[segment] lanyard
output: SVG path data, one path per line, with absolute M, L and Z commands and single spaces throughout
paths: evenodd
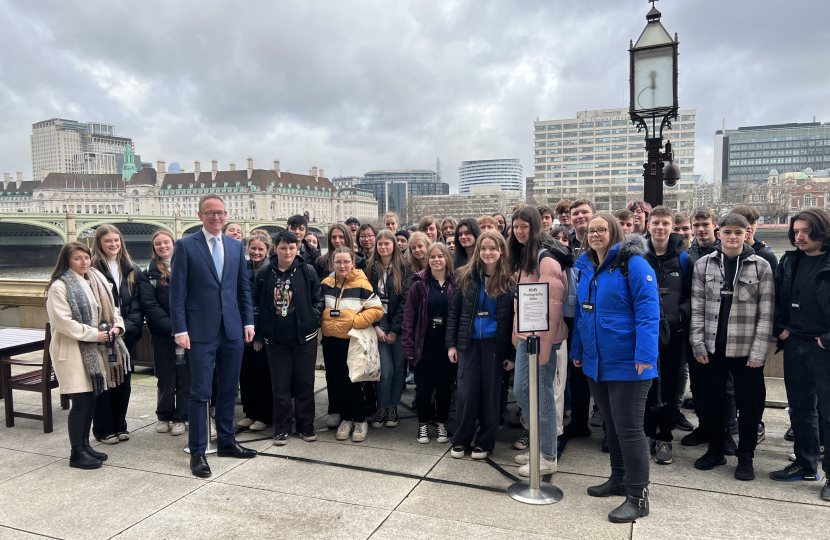
M 345 276 L 341 287 L 341 291 L 339 296 L 335 303 L 334 309 L 335 311 L 338 309 L 339 303 L 342 298 L 344 291 L 345 284 L 348 276 Z M 336 284 L 336 274 L 335 276 L 335 286 Z

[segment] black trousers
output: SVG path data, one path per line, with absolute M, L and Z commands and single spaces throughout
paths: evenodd
M 588 423 L 590 410 L 591 389 L 588 383 L 588 379 L 584 373 L 582 367 L 575 366 L 570 360 L 568 363 L 568 384 L 570 388 L 571 406 L 571 421 L 569 425 L 569 430 L 574 429 L 578 430 L 589 429 Z M 573 330 L 573 326 L 574 322 L 573 318 L 564 318 L 569 330 L 567 339 L 568 347 L 568 351 L 572 350 Z
M 243 408 L 246 417 L 267 424 L 272 424 L 273 399 L 269 361 L 264 347 L 258 352 L 250 345 L 246 345 L 243 353 L 239 381 L 240 391 Z
M 681 364 L 685 338 L 685 333 L 681 331 L 673 334 L 669 343 L 664 347 L 660 348 L 658 361 L 660 384 L 658 384 L 658 379 L 654 379 L 647 397 L 644 421 L 644 426 L 647 437 L 660 441 L 672 442 L 672 428 L 676 419 L 677 408 L 676 407 L 677 387 L 676 383 Z M 653 410 L 658 402 L 658 387 L 661 392 L 659 400 L 664 405 L 657 410 Z M 659 426 L 659 433 L 656 432 Z
M 694 401 L 694 408 L 699 424 L 699 430 L 703 433 L 708 433 L 707 418 L 707 409 L 706 374 L 702 364 L 696 361 L 690 344 L 686 343 L 689 374 L 689 380 L 690 388 Z
M 709 437 L 709 450 L 723 455 L 726 424 L 723 412 L 727 398 L 727 384 L 730 372 L 733 378 L 735 403 L 740 414 L 738 452 L 738 456 L 746 454 L 750 457 L 754 457 L 754 451 L 757 444 L 757 430 L 763 411 L 766 395 L 763 367 L 752 368 L 747 366 L 748 357 L 725 357 L 721 351 L 708 355 L 709 360 L 708 364 L 701 364 L 706 379 L 707 401 L 706 409 L 708 416 L 706 421 Z
M 290 434 L 292 426 L 292 410 L 296 419 L 297 432 L 301 434 L 312 432 L 315 413 L 314 392 L 315 367 L 317 351 L 317 337 L 302 344 L 297 342 L 266 345 L 267 357 L 270 368 L 270 379 L 273 397 L 273 422 L 275 435 L 283 433 Z M 292 408 L 292 395 L 294 400 Z
M 96 398 L 92 392 L 85 392 L 83 393 L 75 393 L 69 395 L 71 402 L 71 408 L 68 414 L 68 432 L 71 446 L 76 447 L 88 442 L 96 404 Z
M 350 339 L 331 337 L 323 337 L 322 342 L 324 359 L 326 367 L 328 390 L 330 403 L 329 408 L 331 414 L 340 414 L 342 420 L 358 422 L 365 422 L 364 396 L 361 383 L 353 383 L 349 378 L 349 372 L 347 362 Z
M 797 463 L 813 471 L 817 470 L 821 444 L 830 450 L 830 352 L 820 347 L 815 339 L 800 339 L 792 335 L 784 341 L 784 378 L 788 401 L 791 410 L 790 418 L 795 440 L 794 449 Z M 822 466 L 826 476 L 830 474 L 830 452 L 826 451 Z M 740 425 L 743 425 L 743 412 Z
M 452 383 L 455 377 L 457 364 L 450 363 L 445 345 L 443 326 L 439 326 L 439 330 L 435 333 L 428 329 L 425 337 L 422 355 L 417 364 L 418 368 L 415 374 L 417 409 L 419 423 L 426 424 L 434 421 L 438 423 L 446 423 L 449 419 Z M 435 406 L 432 402 L 433 390 L 436 395 Z
M 499 424 L 498 420 L 499 414 L 501 383 L 503 368 L 503 359 L 496 358 L 496 349 L 495 338 L 487 339 L 471 339 L 467 351 L 458 351 L 458 392 L 457 396 L 458 426 L 452 438 L 452 444 L 457 445 L 469 446 L 475 437 L 476 445 L 490 452 L 494 450 Z M 421 369 L 419 364 L 416 377 Z M 475 430 L 478 421 L 478 431 Z
M 161 336 L 153 335 L 151 339 L 154 356 L 154 370 L 157 381 L 157 405 L 156 414 L 159 421 L 188 422 L 188 406 L 190 387 L 190 368 L 188 364 L 176 365 L 175 342 L 173 336 Z M 187 360 L 188 351 L 184 351 Z
M 93 422 L 93 433 L 96 439 L 101 439 L 109 435 L 127 431 L 126 415 L 131 393 L 131 372 L 127 371 L 121 384 L 103 392 L 97 396 Z
M 647 396 L 652 380 L 632 381 L 602 381 L 598 382 L 588 377 L 588 382 L 595 400 L 603 416 L 607 443 L 609 447 L 612 473 L 611 477 L 619 480 L 624 479 L 629 495 L 639 496 L 649 483 L 649 470 L 650 460 L 647 440 L 643 428 L 643 417 Z

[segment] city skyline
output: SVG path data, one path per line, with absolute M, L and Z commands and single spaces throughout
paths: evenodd
M 114 124 L 132 137 L 145 160 L 188 163 L 207 156 L 226 164 L 249 156 L 262 163 L 280 154 L 286 170 L 306 171 L 308 162 L 344 176 L 377 169 L 432 168 L 434 156 L 441 156 L 452 192 L 458 191 L 458 163 L 515 155 L 527 170 L 532 162 L 529 127 L 535 119 L 566 118 L 578 110 L 627 106 L 628 42 L 641 33 L 648 4 L 635 0 L 581 4 L 508 2 L 482 7 L 472 2 L 373 3 L 200 8 L 185 2 L 171 6 L 145 5 L 139 11 L 97 2 L 72 5 L 56 2 L 0 5 L 9 33 L 0 67 L 5 75 L 0 91 L 0 171 L 30 171 L 28 141 L 32 123 L 52 117 L 91 118 Z M 695 173 L 713 176 L 714 135 L 726 117 L 727 128 L 830 119 L 829 75 L 811 68 L 830 62 L 830 49 L 817 32 L 791 32 L 786 39 L 771 39 L 783 27 L 801 25 L 805 7 L 736 2 L 727 9 L 712 0 L 691 3 L 663 2 L 660 6 L 666 28 L 680 38 L 680 107 L 698 109 Z M 805 3 L 812 20 L 824 20 L 830 13 L 828 4 Z M 808 84 L 793 84 L 793 73 L 812 73 Z M 118 21 L 130 20 L 132 31 L 124 33 Z M 284 21 L 276 35 L 271 31 L 273 19 Z M 74 31 L 88 25 L 97 29 L 94 34 Z M 207 40 L 198 37 L 220 33 L 224 38 Z M 304 39 L 310 31 L 319 36 L 314 40 Z

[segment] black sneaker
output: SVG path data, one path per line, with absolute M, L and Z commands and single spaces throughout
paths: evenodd
M 750 481 L 755 479 L 753 464 L 753 459 L 747 455 L 742 455 L 738 457 L 738 465 L 734 475 L 737 480 L 746 481 Z
M 655 455 L 655 462 L 659 464 L 666 465 L 673 463 L 672 446 L 672 442 L 664 442 L 662 441 L 657 444 Z
M 598 410 L 594 410 L 589 421 L 589 425 L 596 427 L 602 427 L 604 420 L 601 412 L 597 409 Z
M 790 442 L 794 442 L 795 439 L 793 429 L 791 426 L 785 433 L 784 438 L 785 440 Z
M 727 461 L 723 454 L 716 454 L 710 451 L 708 451 L 694 462 L 694 467 L 699 470 L 710 470 L 717 466 L 725 465 Z
M 376 429 L 382 428 L 386 420 L 387 416 L 388 409 L 384 408 L 379 408 L 376 413 L 371 423 L 372 427 Z
M 681 445 L 686 446 L 697 446 L 708 442 L 708 437 L 702 429 L 698 427 L 688 434 L 681 439 Z
M 422 444 L 426 444 L 430 442 L 428 430 L 428 426 L 425 424 L 421 424 L 423 425 L 419 425 L 417 439 L 418 442 Z
M 283 446 L 287 444 L 289 437 L 288 433 L 280 433 L 274 436 L 274 438 L 273 445 L 278 446 Z
M 776 471 L 770 473 L 770 478 L 777 481 L 795 481 L 799 480 L 808 481 L 816 481 L 820 479 L 819 475 L 798 463 L 792 463 L 782 470 Z
M 756 445 L 761 443 L 761 442 L 765 440 L 765 426 L 764 421 L 760 422 L 758 426 L 757 439 Z
M 827 479 L 825 486 L 822 489 L 820 495 L 821 499 L 828 501 L 830 501 L 830 479 Z
M 520 438 L 512 445 L 514 449 L 521 450 L 526 450 L 529 445 L 529 430 L 525 430 Z
M 397 407 L 392 406 L 388 409 L 386 417 L 386 421 L 385 425 L 387 428 L 396 427 L 398 426 L 399 420 L 398 416 Z
M 676 418 L 675 427 L 680 430 L 685 431 L 693 431 L 694 427 L 685 416 L 679 408 L 677 411 Z
M 471 456 L 473 459 L 480 460 L 486 459 L 490 454 L 490 452 L 476 445 L 473 450 Z
M 451 451 L 451 457 L 456 459 L 460 459 L 464 457 L 466 449 L 464 445 L 453 445 Z
M 726 430 L 724 437 L 724 454 L 728 456 L 735 456 L 737 452 L 737 446 L 729 430 Z

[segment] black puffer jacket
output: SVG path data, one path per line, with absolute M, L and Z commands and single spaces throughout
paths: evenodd
M 672 333 L 682 331 L 691 318 L 691 275 L 693 268 L 689 262 L 689 255 L 682 250 L 683 236 L 676 233 L 670 233 L 666 254 L 659 256 L 655 254 L 651 238 L 648 239 L 648 252 L 643 255 L 644 259 L 649 263 L 655 273 L 663 311 Z M 686 268 L 681 268 L 685 264 Z
M 116 288 L 116 283 L 105 260 L 98 259 L 97 269 L 104 275 L 111 285 L 114 300 L 120 312 L 125 324 L 125 331 L 123 339 L 129 350 L 141 337 L 144 320 L 140 297 L 141 282 L 146 278 L 138 265 L 125 259 L 121 263 L 121 284 Z M 131 288 L 128 284 L 130 274 L 134 275 L 134 282 Z
M 273 293 L 277 278 L 287 278 L 291 280 L 290 289 L 293 294 L 291 300 L 296 318 L 297 339 L 301 344 L 316 338 L 319 327 L 319 321 L 324 309 L 324 299 L 319 279 L 313 268 L 304 261 L 301 256 L 296 256 L 292 264 L 286 272 L 279 271 L 278 254 L 273 254 L 270 258 L 270 265 L 259 269 L 254 280 L 253 301 L 255 316 L 256 341 L 270 343 L 274 336 L 281 331 L 283 317 L 277 316 L 273 301 Z
M 393 279 L 390 273 L 386 288 L 386 296 L 382 296 L 379 291 L 378 286 L 379 279 L 378 264 L 369 270 L 369 280 L 375 293 L 380 297 L 382 302 L 388 299 L 386 307 L 386 317 L 389 327 L 389 331 L 400 337 L 406 300 L 408 295 L 409 289 L 412 284 L 412 280 L 407 278 L 411 275 L 406 264 L 402 264 L 401 267 L 403 282 L 400 294 L 396 293 L 392 282 Z M 378 326 L 379 322 L 373 325 Z
M 455 289 L 451 299 L 447 320 L 446 340 L 445 344 L 447 348 L 455 347 L 463 352 L 469 348 L 472 337 L 475 319 L 476 305 L 480 290 L 483 285 L 481 276 L 476 276 L 470 283 L 464 295 L 459 287 Z M 498 359 L 515 359 L 515 353 L 512 343 L 515 293 L 512 289 L 498 298 L 496 343 Z
M 773 274 L 775 277 L 777 271 L 778 261 L 774 254 L 768 249 L 766 244 L 762 241 L 755 239 L 755 243 L 751 246 L 757 255 L 762 258 L 768 262 L 771 268 Z
M 147 322 L 148 328 L 152 335 L 167 337 L 172 337 L 172 325 L 170 317 L 169 298 L 169 275 L 167 285 L 162 284 L 162 275 L 155 260 L 151 260 L 148 269 L 145 273 L 146 280 L 142 280 L 140 288 L 141 305 Z
M 319 258 L 321 254 L 319 250 L 313 246 L 308 243 L 304 238 L 300 245 L 301 246 L 298 252 L 298 256 L 299 254 L 307 264 L 314 266 L 316 262 Z

